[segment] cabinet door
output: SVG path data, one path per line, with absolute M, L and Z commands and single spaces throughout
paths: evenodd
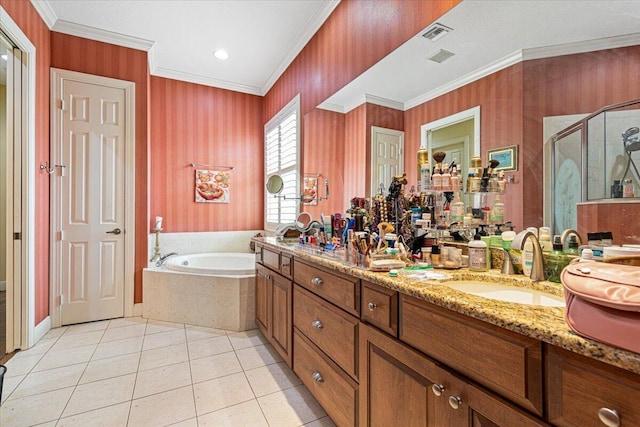
M 284 277 L 272 272 L 271 291 L 270 295 L 272 312 L 271 317 L 271 341 L 275 348 L 283 359 L 291 366 L 292 332 L 292 282 Z
M 255 293 L 256 315 L 256 324 L 264 336 L 268 338 L 270 329 L 269 302 L 271 282 L 270 270 L 256 263 Z
M 404 345 L 370 327 L 362 325 L 361 330 L 360 348 L 361 366 L 360 389 L 360 418 L 362 426 L 390 426 L 435 427 L 464 425 L 446 417 L 457 415 L 448 409 L 444 392 L 450 387 L 447 374 L 432 361 Z M 434 393 L 434 383 L 441 392 Z

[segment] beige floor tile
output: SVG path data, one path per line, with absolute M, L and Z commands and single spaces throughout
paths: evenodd
M 75 348 L 89 345 L 98 344 L 104 335 L 104 330 L 88 332 L 78 334 L 64 335 L 60 337 L 50 349 L 52 351 L 56 351 Z
M 181 343 L 186 342 L 186 334 L 184 329 L 165 332 L 156 333 L 149 335 L 145 335 L 144 340 L 143 346 L 143 350 L 149 350 Z
M 44 356 L 46 354 L 32 354 L 24 352 L 19 352 L 6 363 L 7 370 L 5 374 L 5 379 L 15 376 L 25 375 L 31 371 L 38 363 Z
M 61 350 L 52 350 L 46 353 L 33 369 L 34 372 L 82 363 L 89 361 L 97 348 L 97 344 L 85 346 Z
M 3 404 L 0 413 L 0 425 L 14 427 L 31 426 L 58 419 L 63 411 L 74 389 L 73 387 L 67 388 L 25 397 L 20 399 L 8 400 Z
M 188 361 L 188 357 L 187 344 L 185 343 L 178 344 L 151 350 L 143 351 L 141 355 L 139 370 L 142 371 L 155 368 L 162 366 Z
M 227 336 L 220 336 L 201 340 L 188 343 L 189 358 L 190 360 L 233 351 L 231 344 Z
M 119 356 L 111 358 L 95 360 L 91 361 L 86 368 L 79 382 L 81 384 L 97 381 L 137 372 L 140 358 L 140 353 L 133 353 L 125 355 Z
M 133 400 L 130 413 L 128 427 L 144 427 L 168 425 L 187 420 L 193 419 L 196 416 L 192 386 L 185 387 L 153 395 L 139 399 Z
M 54 328 L 50 329 L 40 341 L 48 339 L 57 338 L 64 334 L 67 329 L 66 325 L 65 327 Z
M 106 330 L 102 338 L 101 343 L 121 340 L 130 338 L 142 336 L 145 334 L 146 326 L 145 324 L 136 324 L 134 325 L 126 326 L 115 328 L 111 328 Z
M 131 402 L 127 401 L 119 404 L 91 411 L 60 419 L 56 427 L 107 427 L 126 426 L 127 424 Z
M 171 424 L 167 427 L 199 427 L 197 418 L 193 418 L 173 424 Z
M 302 384 L 301 380 L 297 377 L 293 371 L 284 362 L 279 363 L 244 371 L 256 397 L 262 396 L 289 388 Z
M 299 426 L 324 417 L 327 415 L 304 386 L 301 385 L 296 387 L 287 389 L 280 392 L 274 393 L 258 398 L 258 401 L 270 425 L 281 427 L 290 427 Z
M 75 386 L 82 375 L 87 363 L 79 364 L 32 373 L 26 377 L 14 391 L 12 394 L 11 399 L 19 398 L 32 395 L 55 390 L 68 387 Z
M 18 352 L 16 356 L 23 354 L 26 355 L 35 355 L 39 354 L 41 355 L 47 352 L 57 341 L 60 337 L 55 337 L 53 338 L 44 338 L 40 340 L 32 347 L 30 349 Z
M 92 358 L 94 360 L 109 358 L 128 354 L 140 352 L 142 348 L 144 337 L 141 336 L 128 339 L 99 344 Z
M 191 372 L 193 383 L 197 383 L 205 381 L 230 374 L 242 372 L 242 368 L 234 352 L 229 352 L 220 354 L 197 359 L 190 361 L 191 368 Z
M 187 341 L 191 342 L 193 341 L 227 335 L 227 331 L 220 329 L 209 328 L 196 326 L 186 325 Z
M 136 399 L 174 389 L 183 387 L 191 384 L 191 376 L 189 362 L 183 362 L 178 364 L 164 366 L 146 371 L 139 372 L 137 376 L 136 381 L 133 398 Z
M 148 335 L 165 332 L 173 332 L 178 330 L 183 331 L 185 330 L 185 325 L 178 323 L 168 322 L 153 320 L 148 320 L 147 325 L 146 334 Z
M 108 329 L 112 329 L 116 328 L 136 325 L 141 324 L 146 324 L 148 320 L 141 317 L 127 317 L 125 318 L 112 319 L 109 324 Z
M 245 376 L 244 373 L 238 373 L 195 384 L 193 386 L 194 390 L 197 414 L 201 415 L 254 399 L 255 397 Z
M 198 417 L 198 427 L 269 427 L 257 401 L 255 399 L 206 414 Z
M 270 344 L 254 346 L 235 351 L 242 366 L 246 370 L 253 369 L 282 361 L 282 359 Z
M 328 416 L 317 420 L 313 421 L 304 425 L 303 427 L 336 427 L 335 423 Z
M 266 344 L 267 342 L 263 335 L 262 335 L 258 329 L 249 330 L 249 331 L 234 333 L 230 333 L 229 338 L 234 349 L 237 350 L 254 346 Z
M 125 402 L 131 400 L 135 383 L 136 373 L 122 376 L 93 382 L 77 386 L 62 415 L 65 417 Z
M 21 382 L 27 375 L 18 375 L 20 376 L 8 377 L 4 376 L 3 383 L 2 398 L 2 402 L 6 401 Z
M 110 320 L 105 320 L 103 321 L 99 321 L 79 324 L 68 326 L 66 330 L 65 335 L 75 334 L 82 333 L 104 330 L 109 326 Z

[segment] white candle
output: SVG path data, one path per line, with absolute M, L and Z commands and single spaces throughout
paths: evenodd
M 155 229 L 161 229 L 162 227 L 162 222 L 163 218 L 159 216 L 157 216 L 155 222 Z

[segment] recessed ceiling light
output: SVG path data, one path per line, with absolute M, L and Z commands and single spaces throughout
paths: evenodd
M 7 54 L 2 54 L 1 56 L 0 54 L 0 58 L 1 58 L 6 61 L 7 61 L 8 57 Z
M 214 52 L 214 56 L 219 59 L 224 60 L 228 59 L 229 58 L 229 54 L 223 49 L 219 49 L 215 51 Z

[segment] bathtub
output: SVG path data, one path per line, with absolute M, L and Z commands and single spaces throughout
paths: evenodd
M 174 256 L 167 259 L 162 267 L 151 267 L 143 270 L 143 318 L 235 331 L 243 331 L 256 328 L 255 321 L 255 255 L 250 253 L 206 253 Z

